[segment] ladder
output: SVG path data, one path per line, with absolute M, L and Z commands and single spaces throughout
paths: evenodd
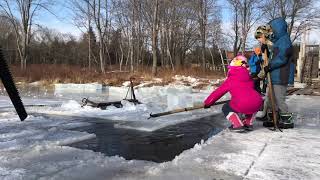
M 303 68 L 303 82 L 306 83 L 309 87 L 312 83 L 312 79 L 313 65 L 314 62 L 313 62 L 316 56 L 315 51 L 314 51 L 317 46 L 315 45 L 306 45 L 306 55 L 304 60 L 305 62 Z
M 227 76 L 227 67 L 229 64 L 227 57 L 226 50 L 224 50 L 224 53 L 226 58 L 224 58 L 222 52 L 220 48 L 218 48 L 221 60 L 221 63 L 225 76 Z

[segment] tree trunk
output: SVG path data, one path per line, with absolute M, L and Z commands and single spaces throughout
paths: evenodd
M 238 45 L 239 37 L 238 30 L 239 32 L 238 23 L 238 10 L 236 9 L 234 10 L 236 11 L 235 14 L 234 26 L 235 32 L 235 38 L 233 48 L 233 50 L 234 55 L 235 57 L 238 52 Z
M 200 30 L 201 42 L 201 54 L 202 66 L 204 70 L 206 67 L 205 51 L 206 49 L 206 0 L 200 0 L 199 11 Z
M 155 76 L 157 75 L 157 39 L 158 33 L 157 29 L 158 21 L 158 8 L 159 4 L 158 0 L 155 0 L 153 19 L 152 34 L 152 44 L 153 60 L 152 71 L 152 75 Z
M 88 21 L 88 67 L 90 71 L 91 69 L 91 52 L 92 54 L 91 49 L 91 30 L 90 32 L 91 24 L 90 9 L 90 5 L 88 0 L 87 4 L 87 8 L 88 14 L 87 13 Z

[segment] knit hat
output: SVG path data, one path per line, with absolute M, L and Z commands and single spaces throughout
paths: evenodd
M 241 66 L 245 64 L 246 66 L 247 62 L 247 58 L 244 56 L 242 55 L 238 55 L 231 61 L 230 66 Z
M 271 26 L 268 23 L 267 25 L 263 25 L 259 26 L 255 32 L 254 37 L 255 35 L 255 39 L 257 39 L 261 37 L 263 33 L 267 39 L 269 39 L 273 38 L 273 34 Z

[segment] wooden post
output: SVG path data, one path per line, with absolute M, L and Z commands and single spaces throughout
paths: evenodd
M 318 46 L 318 52 L 319 50 L 318 56 L 319 60 L 318 58 L 318 78 L 320 78 L 319 74 L 320 76 L 319 68 L 320 70 L 320 43 Z
M 276 109 L 276 104 L 274 92 L 271 76 L 271 73 L 269 72 L 267 73 L 268 85 L 268 97 L 271 103 L 272 112 L 273 114 L 273 118 L 274 130 L 279 129 L 281 131 L 278 127 L 278 116 L 277 112 L 278 113 Z M 264 57 L 264 64 L 265 66 L 269 64 L 267 53 L 267 51 L 266 49 L 263 55 Z
M 300 44 L 300 48 L 299 57 L 297 63 L 297 76 L 298 82 L 303 82 L 303 69 L 305 60 L 305 56 L 306 48 L 305 49 L 306 43 L 306 29 L 304 29 L 304 31 L 302 41 Z

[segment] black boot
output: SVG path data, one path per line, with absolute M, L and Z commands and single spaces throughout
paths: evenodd
M 268 120 L 267 113 L 265 116 L 261 117 L 256 117 L 257 122 L 258 121 L 260 121 L 264 122 Z
M 266 116 L 267 116 L 267 120 L 263 122 L 263 126 L 266 127 L 274 127 L 273 118 L 273 113 L 272 112 L 268 112 Z M 279 113 L 277 113 L 278 117 L 279 120 Z M 277 123 L 279 123 L 278 121 Z
M 281 128 L 286 129 L 290 128 L 294 128 L 293 115 L 292 113 L 280 113 L 279 126 Z

